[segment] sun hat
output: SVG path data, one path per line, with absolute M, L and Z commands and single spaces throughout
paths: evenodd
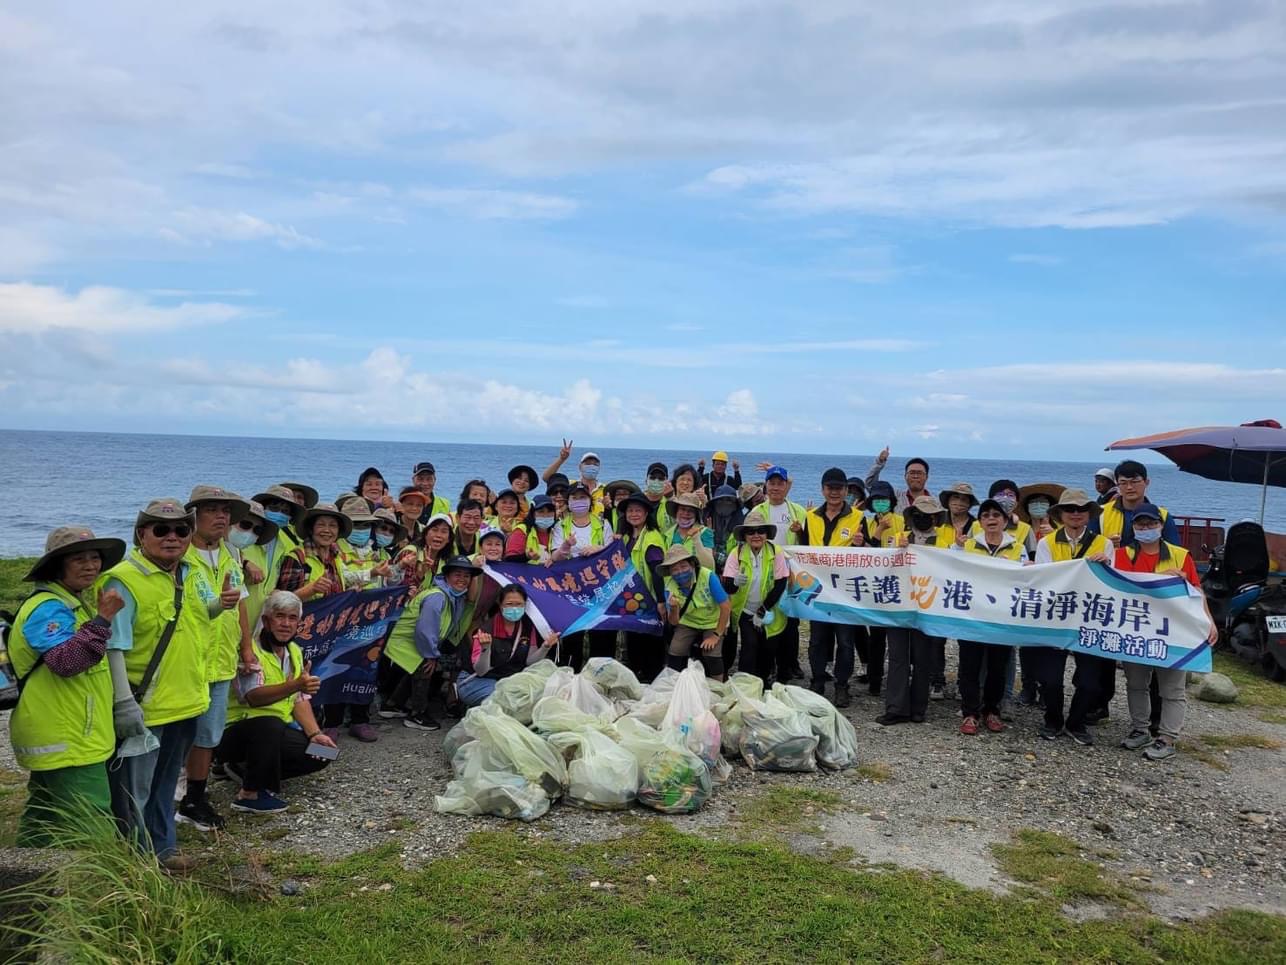
M 363 523 L 369 526 L 374 524 L 376 518 L 370 510 L 366 500 L 359 496 L 354 496 L 340 504 L 339 509 L 354 525 Z
M 610 495 L 619 490 L 623 490 L 631 494 L 641 492 L 640 487 L 632 481 L 624 479 L 619 479 L 609 483 L 604 487 L 604 491 Z
M 57 578 L 57 568 L 53 565 L 64 556 L 91 551 L 99 551 L 104 571 L 118 563 L 125 557 L 126 545 L 124 541 L 116 538 L 97 538 L 89 527 L 72 525 L 57 527 L 48 534 L 45 545 L 45 552 L 23 579 L 27 582 L 47 581 Z
M 716 488 L 710 499 L 711 503 L 720 499 L 731 499 L 739 504 L 738 491 L 730 485 L 726 483 Z
M 279 526 L 273 521 L 268 519 L 262 504 L 254 500 L 249 500 L 247 512 L 240 522 L 243 522 L 248 519 L 256 521 L 262 528 L 255 545 L 265 545 L 275 539 L 279 531 Z
M 767 523 L 743 523 L 734 528 L 733 533 L 735 541 L 743 542 L 745 538 L 747 530 L 771 530 L 767 538 L 775 541 L 778 530 L 777 524 Z
M 679 544 L 670 547 L 666 552 L 659 567 L 660 572 L 664 575 L 668 575 L 672 566 L 679 561 L 691 559 L 698 568 L 699 564 L 694 550 Z
M 288 505 L 292 523 L 297 526 L 306 510 L 296 502 L 290 490 L 280 485 L 269 486 L 265 491 L 251 496 L 251 500 L 262 505 L 274 501 L 281 501 Z
M 889 500 L 891 505 L 896 503 L 897 499 L 896 493 L 892 484 L 884 480 L 876 480 L 872 485 L 867 495 L 868 497 L 867 502 L 869 506 L 876 498 L 884 498 Z
M 671 516 L 674 516 L 674 510 L 681 507 L 691 508 L 699 517 L 704 505 L 700 498 L 693 493 L 689 493 L 677 496 L 671 498 Z
M 207 502 L 225 502 L 229 504 L 231 512 L 231 523 L 235 525 L 245 516 L 249 508 L 248 502 L 237 494 L 223 488 L 211 485 L 197 485 L 192 490 L 188 501 L 185 505 L 186 509 L 194 512 L 197 505 Z
M 478 576 L 483 572 L 481 568 L 473 564 L 470 558 L 466 556 L 460 555 L 449 559 L 442 565 L 441 569 L 442 575 L 452 570 L 466 570 L 473 576 Z
M 1036 483 L 1021 487 L 1019 491 L 1018 503 L 1016 510 L 1020 518 L 1026 522 L 1031 523 L 1031 518 L 1026 508 L 1028 501 L 1037 496 L 1043 496 L 1047 498 L 1051 506 L 1058 501 L 1067 487 L 1063 484 L 1049 483 Z
M 965 496 L 969 499 L 971 508 L 978 505 L 979 501 L 973 490 L 972 486 L 966 482 L 956 482 L 947 488 L 941 491 L 938 498 L 940 503 L 946 508 L 949 504 L 948 499 L 953 495 L 960 495 Z
M 278 484 L 281 486 L 288 489 L 300 492 L 303 496 L 305 509 L 310 509 L 314 507 L 318 504 L 319 494 L 317 490 L 311 486 L 300 482 L 292 481 L 287 481 Z
M 552 495 L 557 488 L 565 491 L 570 488 L 570 483 L 568 477 L 562 473 L 553 473 L 546 482 L 545 488 L 546 494 Z
M 365 502 L 364 497 L 360 497 L 356 492 L 350 490 L 346 490 L 337 494 L 334 500 L 334 504 L 341 507 L 348 501 L 357 498 L 361 498 Z
M 752 482 L 742 484 L 737 493 L 738 498 L 741 503 L 745 505 L 758 498 L 762 491 L 761 485 Z
M 1057 502 L 1052 505 L 1049 511 L 1049 517 L 1056 524 L 1061 525 L 1062 512 L 1066 509 L 1079 508 L 1087 509 L 1092 518 L 1101 514 L 1103 508 L 1083 490 L 1071 488 L 1063 490 Z
M 629 504 L 634 503 L 644 507 L 650 514 L 656 505 L 641 492 L 629 492 L 617 505 L 617 509 L 623 511 Z
M 408 499 L 417 499 L 426 506 L 428 503 L 428 497 L 423 494 L 420 490 L 413 486 L 402 487 L 402 489 L 399 494 L 398 501 L 400 503 L 404 502 Z
M 344 539 L 350 535 L 353 527 L 351 519 L 337 508 L 334 504 L 319 502 L 305 512 L 300 525 L 300 531 L 307 538 L 311 538 L 312 530 L 316 520 L 322 517 L 331 517 L 336 519 L 340 529 L 339 538 Z
M 402 525 L 397 516 L 391 509 L 383 508 L 379 508 L 374 511 L 373 515 L 375 522 L 373 525 L 388 525 L 396 528 L 397 534 L 394 542 L 406 539 L 409 534 L 405 526 Z
M 161 498 L 150 501 L 138 515 L 134 527 L 136 538 L 138 528 L 155 523 L 168 523 L 172 524 L 185 523 L 194 526 L 194 514 L 183 506 L 177 499 L 167 498 Z
M 712 453 L 711 461 L 722 461 L 726 463 L 730 461 L 727 452 L 722 450 Z
M 902 511 L 904 518 L 909 522 L 913 513 L 917 512 L 934 517 L 937 523 L 945 522 L 944 517 L 947 512 L 936 498 L 927 494 L 922 494 L 916 498 L 912 504 Z
M 535 489 L 539 485 L 540 479 L 535 469 L 530 466 L 523 464 L 519 464 L 510 469 L 506 479 L 512 484 L 517 476 L 525 476 L 527 480 L 529 490 Z
M 451 516 L 445 513 L 433 513 L 424 524 L 424 530 L 427 531 L 433 525 L 438 522 L 443 522 L 447 524 L 450 529 L 454 530 L 453 520 Z
M 1094 473 L 1095 477 L 1103 477 L 1114 483 L 1115 483 L 1115 472 L 1110 468 L 1104 467 L 1099 469 Z

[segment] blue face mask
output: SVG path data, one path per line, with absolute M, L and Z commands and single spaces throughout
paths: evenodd
M 686 587 L 692 583 L 694 575 L 689 569 L 684 571 L 672 574 L 675 582 L 681 587 Z
M 889 512 L 891 508 L 891 501 L 887 499 L 874 499 L 871 503 L 872 510 L 877 514 L 881 514 Z
M 502 608 L 501 612 L 504 619 L 512 623 L 515 623 L 521 620 L 525 613 L 525 606 L 510 606 Z
M 252 530 L 245 530 L 237 528 L 230 531 L 228 538 L 228 542 L 238 549 L 245 549 L 254 544 L 258 538 Z
M 385 548 L 391 545 L 394 540 L 394 534 L 386 533 L 375 533 L 375 539 L 376 545 L 381 548 Z
M 547 530 L 551 529 L 556 521 L 556 517 L 548 516 L 537 516 L 535 519 L 535 524 L 539 530 Z
M 845 497 L 845 503 L 848 508 L 852 508 L 855 503 L 857 498 L 856 494 L 849 493 Z
M 355 547 L 364 547 L 369 544 L 371 536 L 371 529 L 353 529 L 348 538 L 348 542 Z
M 278 511 L 265 511 L 265 517 L 280 527 L 288 525 L 291 521 L 290 515 L 286 513 Z
M 1162 534 L 1162 529 L 1160 527 L 1149 529 L 1141 529 L 1135 528 L 1133 532 L 1135 539 L 1141 543 L 1151 544 L 1160 541 Z
M 581 467 L 581 473 L 583 478 L 589 480 L 596 480 L 599 476 L 600 466 L 592 464 L 586 464 Z
M 458 598 L 464 595 L 467 591 L 467 587 L 463 589 L 457 589 L 452 587 L 448 582 L 445 587 L 446 592 L 453 598 Z

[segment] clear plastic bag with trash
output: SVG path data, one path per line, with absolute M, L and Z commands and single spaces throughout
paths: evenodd
M 568 766 L 568 788 L 564 799 L 573 805 L 594 810 L 617 810 L 627 808 L 636 799 L 640 778 L 640 768 L 634 755 L 607 736 L 591 728 L 575 733 L 556 733 L 549 737 L 549 744 L 570 759 Z
M 546 683 L 556 668 L 550 660 L 542 660 L 518 673 L 502 679 L 497 684 L 492 694 L 484 700 L 482 704 L 496 707 L 523 724 L 530 724 L 535 703 L 543 696 Z
M 635 719 L 625 718 L 616 724 L 621 734 L 621 747 L 633 754 L 639 766 L 640 776 L 637 800 L 642 805 L 662 813 L 685 814 L 696 812 L 709 798 L 714 787 L 709 770 L 704 761 L 685 747 L 678 745 L 674 735 L 667 736 Z
M 541 786 L 506 768 L 478 741 L 469 741 L 457 750 L 451 762 L 457 777 L 448 784 L 444 794 L 435 797 L 434 806 L 438 813 L 472 816 L 489 815 L 531 822 L 547 813 L 550 806 L 550 797 Z
M 727 780 L 731 772 L 731 767 L 721 754 L 721 738 L 719 722 L 711 711 L 712 697 L 701 663 L 691 660 L 687 668 L 679 674 L 668 710 L 659 729 L 663 733 L 674 733 L 681 744 L 699 756 L 706 764 L 714 781 L 721 782 Z
M 771 694 L 784 703 L 797 709 L 807 715 L 814 735 L 818 737 L 816 756 L 818 763 L 823 767 L 836 770 L 856 766 L 858 762 L 857 736 L 853 725 L 823 696 L 801 687 L 774 683 Z
M 803 772 L 815 771 L 818 739 L 813 733 L 811 723 L 807 714 L 790 706 L 768 692 L 762 701 L 746 700 L 747 706 L 743 713 L 740 746 L 742 757 L 752 769 Z
M 617 731 L 611 722 L 603 718 L 588 714 L 574 706 L 568 700 L 555 696 L 547 696 L 538 701 L 532 715 L 532 726 L 540 733 L 546 736 L 564 732 L 578 733 L 588 730 L 594 730 L 607 735 L 615 741 Z
M 724 696 L 716 700 L 711 709 L 720 725 L 722 754 L 727 758 L 740 756 L 740 737 L 742 730 L 742 719 L 748 700 L 763 700 L 764 686 L 762 679 L 752 674 L 736 673 L 731 676 L 727 682 Z
M 543 739 L 512 718 L 500 712 L 476 707 L 466 718 L 469 733 L 474 733 L 477 741 L 498 765 L 520 775 L 541 788 L 552 800 L 560 796 L 566 784 L 567 774 L 563 758 Z
M 592 657 L 586 663 L 581 675 L 587 678 L 608 700 L 639 700 L 642 696 L 643 688 L 634 672 L 622 663 L 610 657 Z

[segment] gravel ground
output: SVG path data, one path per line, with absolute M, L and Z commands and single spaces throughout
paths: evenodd
M 1109 868 L 1155 888 L 1141 896 L 1163 915 L 1188 918 L 1233 905 L 1286 914 L 1286 750 L 1213 751 L 1226 772 L 1185 753 L 1159 765 L 1116 746 L 1127 726 L 1122 682 L 1109 722 L 1099 729 L 1095 747 L 1038 740 L 1039 711 L 1021 708 L 1006 733 L 959 736 L 956 702 L 932 702 L 927 723 L 883 728 L 873 722 L 883 703 L 861 691 L 846 714 L 856 726 L 864 763 L 888 772 L 883 780 L 859 769 L 836 773 L 796 774 L 754 773 L 737 761 L 730 779 L 698 814 L 665 818 L 640 808 L 626 814 L 654 817 L 695 833 L 721 834 L 755 796 L 776 784 L 833 791 L 844 803 L 843 811 L 819 815 L 806 834 L 792 828 L 784 837 L 800 850 L 847 845 L 867 860 L 941 871 L 972 886 L 1003 889 L 1010 884 L 995 865 L 988 847 L 1024 827 L 1056 831 L 1103 855 Z M 413 732 L 396 721 L 379 723 L 380 741 L 369 746 L 344 735 L 340 759 L 324 772 L 289 784 L 290 813 L 267 819 L 231 814 L 227 834 L 267 848 L 339 856 L 396 840 L 403 863 L 416 864 L 456 851 L 474 831 L 512 826 L 532 838 L 579 843 L 628 834 L 631 818 L 558 805 L 535 824 L 437 815 L 432 804 L 452 775 L 440 747 L 446 732 Z M 1286 743 L 1286 726 L 1264 723 L 1245 708 L 1205 705 L 1189 696 L 1187 735 L 1258 735 Z M 210 798 L 225 815 L 233 786 L 215 781 Z M 0 720 L 0 764 L 13 768 L 5 714 Z M 211 839 L 184 834 L 191 848 Z

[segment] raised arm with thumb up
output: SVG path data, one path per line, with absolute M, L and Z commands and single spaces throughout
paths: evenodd
M 241 588 L 232 586 L 232 576 L 230 572 L 225 574 L 219 596 L 222 609 L 227 610 L 235 608 L 240 600 L 241 596 Z

